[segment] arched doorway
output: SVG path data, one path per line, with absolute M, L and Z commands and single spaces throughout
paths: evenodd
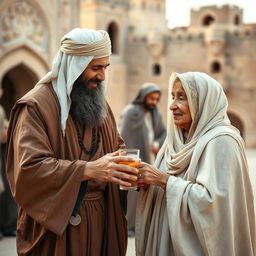
M 114 54 L 118 54 L 119 52 L 118 37 L 119 39 L 119 32 L 117 24 L 115 22 L 111 22 L 108 27 L 108 30 L 107 30 L 109 34 L 111 40 L 112 48 L 112 53 Z
M 3 95 L 1 99 L 0 98 L 0 103 L 4 108 L 6 112 L 6 115 L 9 119 L 10 112 L 13 106 L 17 99 L 21 98 L 24 94 L 34 87 L 34 86 L 38 80 L 38 78 L 33 71 L 23 64 L 19 64 L 11 69 L 3 75 L 2 81 Z
M 240 134 L 244 140 L 244 125 L 241 119 L 235 114 L 231 112 L 228 112 L 228 116 L 230 120 L 232 125 L 236 127 L 240 132 Z
M 209 26 L 215 22 L 215 20 L 213 16 L 211 15 L 207 15 L 203 18 L 202 23 L 202 25 L 206 27 Z

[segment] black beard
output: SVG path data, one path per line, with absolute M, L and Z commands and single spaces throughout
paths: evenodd
M 153 109 L 157 106 L 152 104 L 151 105 L 147 104 L 146 104 L 145 100 L 143 103 L 145 109 L 149 111 L 153 111 Z
M 83 123 L 87 126 L 94 127 L 101 125 L 105 117 L 106 117 L 107 107 L 102 84 L 100 80 L 94 79 L 89 80 L 85 83 L 80 75 L 79 77 L 74 83 L 72 91 L 70 96 L 72 101 L 70 111 L 70 113 L 73 119 Z M 88 85 L 91 83 L 97 83 L 97 86 L 90 88 Z

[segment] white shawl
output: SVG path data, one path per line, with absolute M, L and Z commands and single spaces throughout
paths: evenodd
M 216 81 L 207 75 L 199 72 L 190 72 L 182 74 L 173 73 L 170 79 L 168 109 L 172 101 L 171 93 L 174 81 L 178 77 L 181 81 L 187 96 L 192 119 L 191 127 L 186 141 L 184 141 L 182 130 L 174 125 L 172 114 L 168 111 L 167 137 L 156 159 L 155 166 L 170 174 L 165 193 L 160 189 L 152 186 L 146 191 L 142 189 L 139 194 L 136 217 L 136 253 L 140 256 L 146 256 L 166 255 L 159 246 L 159 238 L 169 230 L 170 239 L 166 248 L 172 248 L 176 255 L 187 255 L 191 256 L 206 255 L 254 255 L 255 251 L 255 219 L 253 205 L 253 198 L 243 143 L 238 131 L 230 123 L 226 113 L 228 104 L 221 85 Z M 169 227 L 161 226 L 161 219 L 167 214 Z

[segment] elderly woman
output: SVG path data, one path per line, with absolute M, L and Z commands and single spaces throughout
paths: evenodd
M 182 74 L 173 73 L 170 79 L 169 94 L 167 137 L 158 155 L 154 167 L 143 162 L 140 169 L 139 184 L 145 188 L 140 190 L 137 208 L 136 229 L 136 256 L 155 256 L 176 255 L 195 256 L 206 255 L 219 256 L 226 255 L 233 256 L 244 255 L 248 256 L 255 255 L 255 221 L 252 190 L 249 177 L 243 141 L 237 129 L 231 125 L 227 115 L 228 102 L 220 84 L 206 74 L 197 72 L 191 72 Z

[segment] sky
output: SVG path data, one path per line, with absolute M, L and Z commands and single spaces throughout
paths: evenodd
M 196 8 L 201 6 L 212 5 L 216 5 L 220 6 L 225 4 L 236 5 L 244 9 L 243 18 L 243 23 L 256 23 L 256 0 L 166 0 L 166 8 L 167 18 L 169 21 L 169 27 L 171 28 L 184 26 L 188 26 L 190 22 L 190 11 L 189 13 L 190 8 Z

